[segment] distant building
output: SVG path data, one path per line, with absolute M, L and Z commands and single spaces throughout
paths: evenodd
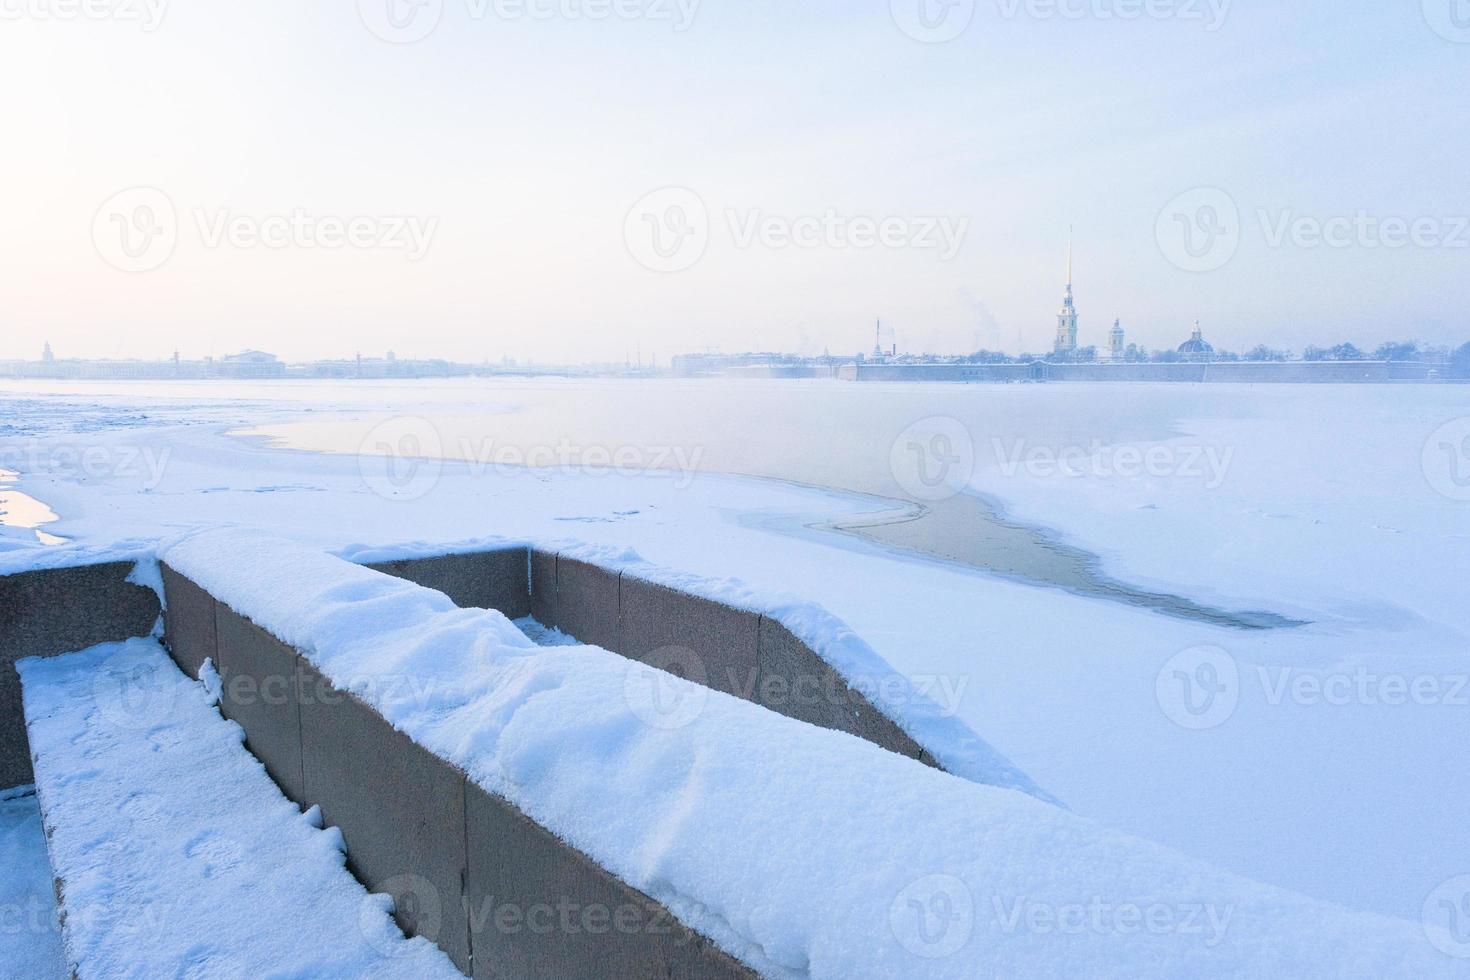
M 1191 360 L 1210 360 L 1214 353 L 1214 348 L 1202 338 L 1202 331 L 1198 320 L 1196 320 L 1190 339 L 1178 346 L 1178 353 Z
M 219 361 L 218 372 L 221 377 L 234 378 L 275 378 L 285 376 L 285 365 L 272 354 L 253 350 L 247 350 L 237 354 L 227 355 Z
M 1116 319 L 1110 332 L 1108 349 L 1110 358 L 1114 360 L 1122 360 L 1125 354 L 1125 334 L 1119 319 Z
M 867 356 L 870 361 L 879 362 L 885 362 L 891 359 L 897 358 L 897 346 L 895 341 L 889 349 L 885 350 L 881 342 L 881 318 L 875 323 L 875 341 L 873 349 Z M 863 355 L 860 351 L 857 356 L 858 361 L 863 359 Z M 830 356 L 824 354 L 824 358 Z
M 55 359 L 54 353 L 51 346 L 48 341 L 44 343 L 41 361 L 46 364 L 54 363 Z
M 1074 304 L 1072 277 L 1072 251 L 1071 236 L 1069 231 L 1069 242 L 1067 268 L 1067 278 L 1062 307 L 1058 314 L 1057 330 L 1054 349 L 1057 354 L 1070 354 L 1076 350 L 1078 334 L 1078 314 Z
M 737 354 L 718 354 L 714 353 L 674 355 L 671 360 L 671 373 L 676 377 L 706 377 L 723 376 L 757 378 L 801 378 L 836 377 L 840 365 L 865 361 L 861 351 L 855 357 L 839 357 L 828 354 L 814 357 L 772 352 L 749 352 Z

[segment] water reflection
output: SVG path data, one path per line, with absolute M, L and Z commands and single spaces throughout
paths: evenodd
M 26 494 L 12 488 L 19 478 L 19 474 L 15 471 L 0 469 L 0 525 L 32 530 L 39 542 L 45 545 L 57 545 L 67 543 L 67 539 L 40 530 L 41 526 L 54 522 L 60 519 L 47 505 Z

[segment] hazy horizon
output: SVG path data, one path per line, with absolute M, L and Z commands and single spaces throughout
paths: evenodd
M 1451 0 L 1288 9 L 1199 0 L 1012 0 L 730 5 L 692 0 L 428 0 L 415 8 L 389 0 L 302 7 L 273 0 L 235 9 L 176 7 L 161 0 L 100 0 L 95 15 L 64 19 L 65 5 L 33 0 L 6 6 L 0 57 L 8 148 L 0 167 L 10 198 L 0 257 L 0 358 L 35 358 L 48 340 L 62 357 L 200 357 L 259 347 L 290 361 L 381 353 L 471 361 L 609 362 L 715 349 L 850 353 L 871 348 L 878 316 L 902 352 L 1049 351 L 1073 229 L 1081 344 L 1102 346 L 1116 316 L 1134 343 L 1164 349 L 1185 340 L 1196 317 L 1215 346 L 1235 350 L 1407 339 L 1455 346 L 1470 339 L 1470 222 L 1462 171 L 1470 143 L 1456 103 L 1470 65 L 1470 27 L 1460 27 Z

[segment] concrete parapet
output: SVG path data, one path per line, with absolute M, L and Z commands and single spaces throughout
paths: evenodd
M 530 596 L 532 617 L 545 626 L 557 626 L 557 566 L 558 558 L 556 553 L 533 548 L 530 554 Z
M 465 811 L 469 861 L 466 896 L 469 905 L 475 980 L 529 980 L 554 977 L 560 980 L 604 980 L 608 978 L 684 978 L 704 980 L 747 979 L 756 975 L 677 920 L 666 908 L 612 875 L 503 800 L 472 783 L 467 786 Z
M 174 661 L 187 676 L 197 679 L 202 665 L 206 659 L 217 660 L 216 620 L 215 599 L 186 577 L 163 563 L 161 567 L 166 603 L 164 618 L 165 628 L 163 641 Z
M 246 744 L 288 798 L 301 805 L 307 804 L 303 777 L 300 699 L 303 680 L 303 663 L 294 650 L 222 603 L 216 603 L 217 617 L 218 669 L 223 684 L 219 708 L 225 717 L 240 724 L 246 734 Z
M 759 614 L 680 591 L 626 574 L 621 577 L 619 596 L 619 654 L 669 670 L 723 692 L 751 700 L 758 685 L 758 658 Z
M 620 572 L 559 555 L 556 560 L 556 621 L 543 625 L 554 626 L 584 643 L 623 653 L 619 632 Z
M 463 772 L 396 730 L 372 706 L 335 686 L 302 655 L 174 572 L 168 588 L 214 604 L 215 656 L 223 683 L 220 711 L 245 729 L 247 746 L 288 797 L 302 806 L 320 805 L 324 822 L 343 832 L 349 869 L 370 891 L 392 895 L 399 927 L 437 943 L 461 971 L 475 976 L 522 980 L 630 977 L 749 980 L 753 972 L 682 924 L 662 905 L 628 885 L 530 819 L 509 802 L 469 781 Z M 578 620 L 601 628 L 616 627 L 618 573 L 573 562 L 571 592 L 600 601 L 604 620 Z M 198 632 L 198 612 L 177 612 Z M 181 618 L 175 624 L 182 639 L 186 621 Z
M 511 547 L 478 552 L 399 560 L 368 565 L 373 569 L 443 593 L 461 607 L 495 609 L 513 620 L 532 614 L 528 584 L 527 547 Z
M 853 687 L 809 647 L 782 625 L 766 616 L 761 618 L 759 630 L 759 680 L 754 699 L 770 710 L 814 725 L 855 735 L 896 753 L 937 766 L 933 759 L 889 717 L 877 709 L 861 691 Z
M 48 656 L 81 650 L 101 643 L 150 634 L 161 610 L 157 595 L 149 588 L 126 582 L 134 567 L 132 562 L 112 562 L 100 564 L 46 569 L 0 576 L 0 789 L 34 781 L 22 711 L 20 684 L 13 663 L 30 656 Z
M 408 936 L 422 936 L 438 945 L 462 972 L 470 972 L 470 948 L 463 890 L 466 866 L 464 774 L 399 732 L 372 708 L 350 694 L 338 690 L 310 664 L 302 662 L 303 680 L 300 690 L 301 748 L 306 802 L 320 806 L 325 822 L 343 833 L 350 871 L 372 892 L 393 895 L 395 920 Z

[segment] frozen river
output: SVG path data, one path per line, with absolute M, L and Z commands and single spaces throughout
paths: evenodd
M 1215 608 L 1175 594 L 1136 587 L 1103 572 L 1095 555 L 1041 526 L 1008 517 L 1003 499 L 970 484 L 975 475 L 996 470 L 1016 455 L 1168 438 L 1169 429 L 1115 401 L 1121 389 L 1101 390 L 1097 408 L 1084 419 L 1057 417 L 1031 386 L 987 387 L 941 385 L 699 381 L 525 382 L 465 386 L 447 383 L 436 390 L 437 399 L 416 409 L 429 426 L 396 429 L 398 435 L 413 433 L 418 451 L 484 465 L 572 469 L 626 460 L 632 469 L 656 467 L 697 477 L 699 473 L 742 475 L 870 495 L 885 505 L 880 512 L 847 522 L 834 518 L 829 527 L 893 547 L 966 564 L 1032 584 L 1052 586 L 1153 609 L 1162 613 L 1243 628 L 1295 626 L 1295 621 L 1266 611 Z M 372 433 L 386 415 L 284 423 L 253 430 L 283 447 L 341 453 L 379 450 Z M 1200 472 L 1209 480 L 1208 459 L 1200 458 Z
M 59 518 L 44 529 L 76 543 L 47 550 L 23 527 L 0 528 L 0 567 L 24 567 L 45 552 L 157 541 L 203 523 L 247 523 L 327 546 L 455 541 L 498 535 L 633 551 L 658 564 L 819 603 L 850 626 L 882 659 L 908 675 L 945 679 L 963 723 L 1073 810 L 1256 879 L 1359 908 L 1415 919 L 1436 887 L 1470 871 L 1470 776 L 1470 602 L 1470 388 L 1453 386 L 923 385 L 700 381 L 461 380 L 429 383 L 0 384 L 0 467 L 18 474 L 8 488 L 42 502 Z

